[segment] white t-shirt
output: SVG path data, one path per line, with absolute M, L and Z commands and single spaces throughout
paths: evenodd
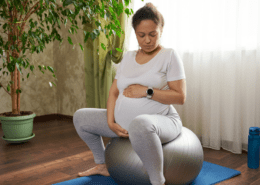
M 137 63 L 135 59 L 137 51 L 129 51 L 125 53 L 119 66 L 116 74 L 115 79 L 117 79 L 117 87 L 119 90 L 119 95 L 116 103 L 114 112 L 115 122 L 128 131 L 128 126 L 135 117 L 142 114 L 154 114 L 167 115 L 170 105 L 164 104 L 154 100 L 145 97 L 139 98 L 131 98 L 123 96 L 124 89 L 133 84 L 139 84 L 148 87 L 159 88 L 157 89 L 165 90 L 169 89 L 166 81 L 174 81 L 186 78 L 183 63 L 177 52 L 170 48 L 162 48 L 148 63 L 142 64 Z M 174 107 L 174 112 L 178 114 Z

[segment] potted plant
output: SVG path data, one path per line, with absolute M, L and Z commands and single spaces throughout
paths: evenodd
M 33 75 L 34 65 L 30 65 L 29 58 L 25 59 L 25 51 L 29 50 L 32 55 L 35 51 L 39 54 L 45 47 L 45 42 L 49 43 L 57 39 L 61 44 L 63 40 L 55 26 L 60 27 L 61 22 L 66 26 L 68 19 L 72 24 L 68 31 L 73 34 L 75 30 L 79 29 L 76 22 L 77 14 L 82 21 L 82 24 L 94 21 L 99 29 L 95 29 L 91 32 L 84 31 L 84 42 L 86 43 L 90 36 L 93 40 L 99 36 L 101 31 L 105 33 L 107 38 L 112 34 L 120 36 L 122 31 L 120 23 L 117 17 L 124 11 L 127 15 L 131 15 L 129 9 L 124 7 L 122 0 L 60 0 L 60 4 L 54 0 L 23 0 L 19 1 L 15 0 L 2 0 L 0 3 L 0 25 L 4 31 L 0 33 L 0 60 L 2 57 L 2 62 L 3 66 L 0 70 L 4 76 L 10 73 L 11 79 L 5 88 L 0 80 L 0 88 L 4 89 L 11 97 L 12 103 L 12 112 L 0 113 L 0 119 L 4 135 L 3 139 L 10 143 L 19 143 L 28 141 L 36 135 L 32 133 L 33 127 L 33 120 L 36 115 L 33 111 L 20 111 L 20 95 L 22 92 L 20 84 L 20 74 L 22 74 L 22 67 L 30 69 Z M 108 23 L 103 30 L 99 20 L 96 19 L 97 14 L 108 19 Z M 48 70 L 53 73 L 53 77 L 57 79 L 54 73 L 55 69 L 50 66 L 38 65 L 39 70 L 44 74 L 43 69 Z M 39 25 L 44 26 L 45 22 L 49 31 L 48 22 L 52 27 L 52 32 L 48 35 Z M 8 34 L 8 40 L 4 42 L 2 34 Z M 30 19 L 33 15 L 37 16 L 38 20 L 34 22 Z M 25 23 L 30 23 L 30 28 L 27 33 L 24 28 L 29 26 Z M 128 7 L 130 0 L 124 0 L 125 6 Z M 73 45 L 71 38 L 67 37 L 69 44 Z M 106 51 L 106 46 L 101 42 L 101 47 Z M 37 28 L 35 32 L 31 32 L 33 27 Z M 36 46 L 34 40 L 38 41 L 39 45 Z M 71 9 L 73 4 L 75 8 L 75 12 Z M 82 52 L 84 49 L 79 42 Z M 1 71 L 6 68 L 9 71 Z M 118 47 L 116 50 L 122 52 Z M 27 80 L 30 74 L 28 72 Z M 49 11 L 49 15 L 45 14 Z M 44 19 L 41 17 L 45 15 Z M 51 83 L 56 86 L 54 82 Z

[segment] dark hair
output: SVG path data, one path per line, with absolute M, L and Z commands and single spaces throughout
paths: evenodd
M 157 26 L 161 26 L 161 30 L 164 26 L 164 19 L 162 15 L 152 3 L 146 3 L 146 5 L 141 8 L 137 10 L 133 16 L 132 21 L 132 26 L 136 31 L 136 28 L 140 23 L 143 20 L 150 20 L 154 21 L 154 22 Z

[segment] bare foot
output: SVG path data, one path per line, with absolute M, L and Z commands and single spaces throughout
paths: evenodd
M 82 176 L 81 177 L 85 176 L 89 176 L 99 174 L 105 176 L 110 176 L 110 175 L 107 169 L 105 164 L 98 164 L 98 165 L 84 172 L 78 173 L 78 176 Z

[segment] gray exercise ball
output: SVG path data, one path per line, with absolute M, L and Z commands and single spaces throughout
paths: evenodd
M 204 159 L 203 149 L 201 145 L 200 141 L 196 135 L 192 131 L 185 127 L 182 127 L 182 132 L 178 137 L 171 141 L 162 145 L 163 150 L 164 162 L 164 167 L 163 172 L 166 180 L 165 185 L 179 185 L 190 184 L 199 174 L 202 168 L 203 163 Z M 151 185 L 147 171 L 144 167 L 142 162 L 139 157 L 133 149 L 129 138 L 115 137 L 110 140 L 106 147 L 105 152 L 105 158 L 106 166 L 111 177 L 118 185 Z

